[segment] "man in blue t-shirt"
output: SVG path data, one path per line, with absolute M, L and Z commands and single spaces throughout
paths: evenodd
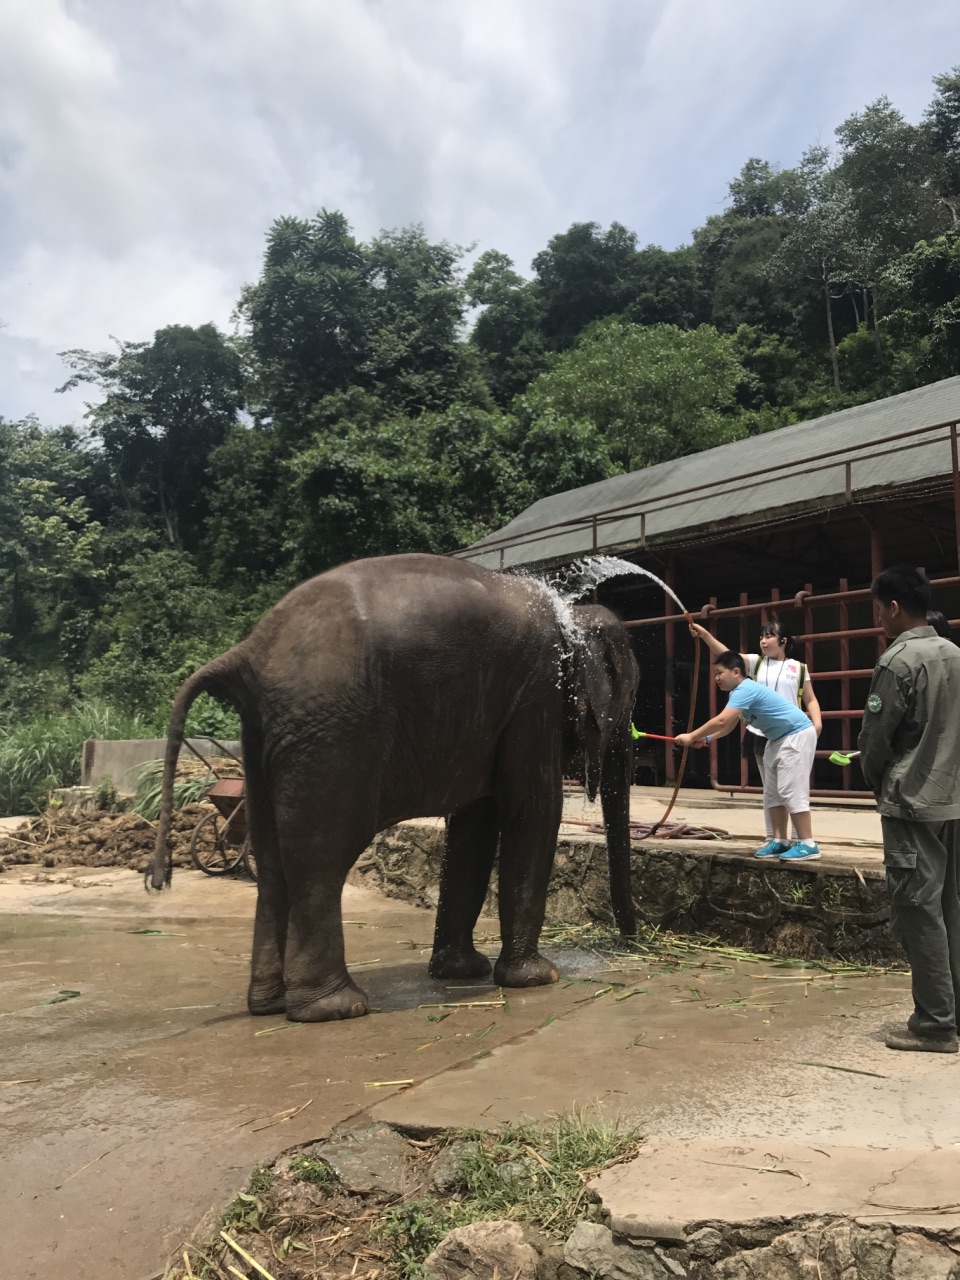
M 761 731 L 768 741 L 764 757 L 764 808 L 770 812 L 774 836 L 755 853 L 758 858 L 778 857 L 790 861 L 820 859 L 819 845 L 813 840 L 809 796 L 810 775 L 815 757 L 817 734 L 808 716 L 773 690 L 747 677 L 745 660 L 739 653 L 724 652 L 715 659 L 715 677 L 718 687 L 728 694 L 727 706 L 715 717 L 692 732 L 678 735 L 676 741 L 680 746 L 704 747 L 714 739 L 728 735 L 736 728 L 741 718 Z M 788 837 L 791 818 L 798 835 L 797 841 L 791 844 Z

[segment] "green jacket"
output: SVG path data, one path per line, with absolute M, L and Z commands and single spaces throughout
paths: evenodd
M 883 653 L 874 672 L 858 743 L 863 776 L 877 797 L 880 814 L 915 821 L 934 822 L 960 818 L 960 647 L 938 636 L 932 627 L 922 625 L 904 632 Z

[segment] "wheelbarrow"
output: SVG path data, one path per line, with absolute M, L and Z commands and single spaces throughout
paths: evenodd
M 251 879 L 256 880 L 256 867 L 249 835 L 244 795 L 244 780 L 236 778 L 218 779 L 206 793 L 206 797 L 215 807 L 203 816 L 193 829 L 190 847 L 191 858 L 198 869 L 209 875 L 223 875 L 235 870 L 241 863 Z

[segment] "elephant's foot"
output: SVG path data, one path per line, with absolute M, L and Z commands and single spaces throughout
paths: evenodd
M 343 985 L 334 991 L 320 995 L 305 989 L 288 988 L 286 996 L 286 1011 L 288 1020 L 299 1022 L 318 1022 L 351 1018 L 363 1016 L 369 1011 L 369 1003 L 366 994 L 348 979 Z
M 279 981 L 251 981 L 248 988 L 247 1004 L 249 1013 L 255 1016 L 261 1016 L 286 1012 L 286 993 L 282 980 Z
M 511 963 L 507 962 L 501 957 L 494 966 L 494 980 L 502 987 L 527 987 L 552 984 L 558 981 L 559 974 L 555 966 L 547 959 L 538 953 L 534 953 L 529 959 Z
M 450 979 L 479 979 L 490 976 L 492 967 L 488 958 L 474 948 L 462 950 L 449 946 L 435 950 L 430 960 L 428 972 L 431 977 Z

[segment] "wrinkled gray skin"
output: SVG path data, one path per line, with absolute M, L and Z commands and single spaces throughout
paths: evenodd
M 537 584 L 444 557 L 404 555 L 349 563 L 298 586 L 265 616 L 246 640 L 196 672 L 179 690 L 173 706 L 166 753 L 163 804 L 150 886 L 158 890 L 171 881 L 168 848 L 174 772 L 189 707 L 203 690 L 236 708 L 241 718 L 248 818 L 259 870 L 248 1008 L 253 1015 L 285 1012 L 291 1020 L 316 1021 L 364 1015 L 369 1005 L 345 966 L 340 896 L 348 871 L 379 830 L 411 817 L 449 815 L 430 974 L 443 978 L 483 978 L 490 962 L 474 948 L 473 937 L 499 843 L 499 891 L 502 949 L 493 971 L 496 983 L 520 987 L 554 982 L 558 972 L 537 950 L 561 814 L 563 773 L 582 777 L 591 796 L 600 790 L 608 836 L 614 915 L 623 934 L 635 932 L 629 873 L 630 719 L 639 675 L 625 632 L 613 614 L 597 606 L 574 609 L 581 635 L 570 653 L 549 598 Z

